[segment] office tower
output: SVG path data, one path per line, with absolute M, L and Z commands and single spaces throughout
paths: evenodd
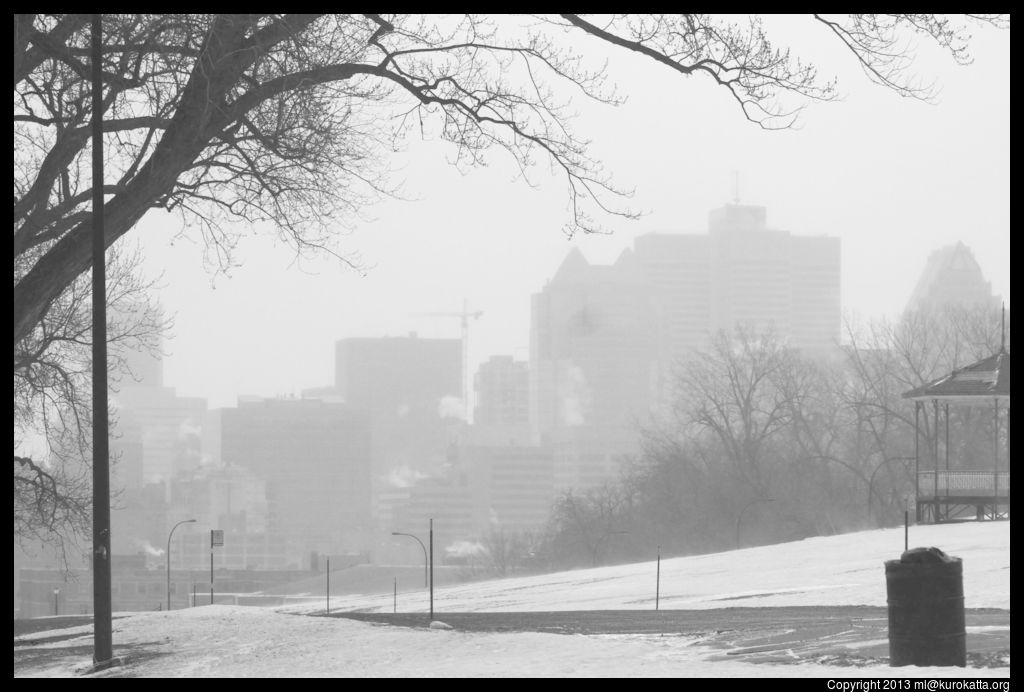
M 379 475 L 386 475 L 393 470 L 404 467 L 432 470 L 444 464 L 451 437 L 449 428 L 463 421 L 461 345 L 459 339 L 423 339 L 412 335 L 408 337 L 350 338 L 336 342 L 335 390 L 349 406 L 368 411 L 372 427 L 374 470 Z
M 982 308 L 986 309 L 999 307 L 1000 299 L 992 294 L 991 285 L 985 278 L 971 250 L 962 242 L 935 250 L 931 253 L 907 305 L 907 310 L 938 309 L 949 307 Z
M 241 467 L 267 481 L 267 531 L 285 538 L 290 562 L 299 566 L 313 550 L 323 554 L 361 551 L 366 549 L 371 527 L 371 463 L 370 428 L 367 414 L 343 404 L 307 399 L 270 399 L 247 398 L 239 400 L 238 408 L 219 409 L 220 458 L 227 467 Z
M 772 331 L 791 346 L 812 354 L 826 353 L 837 345 L 840 331 L 840 245 L 837 237 L 801 236 L 769 228 L 764 206 L 729 204 L 710 213 L 709 234 L 645 234 L 611 266 L 591 265 L 576 248 L 570 252 L 550 282 L 533 298 L 530 367 L 531 425 L 536 440 L 553 445 L 556 486 L 591 486 L 616 475 L 619 457 L 637 451 L 640 427 L 665 410 L 673 395 L 673 382 L 679 367 L 693 350 L 705 347 L 712 334 L 741 326 L 757 331 Z
M 481 365 L 475 377 L 476 405 L 474 420 L 475 425 L 492 426 L 525 427 L 529 421 L 529 373 L 528 364 L 524 361 L 516 361 L 510 356 L 495 355 Z

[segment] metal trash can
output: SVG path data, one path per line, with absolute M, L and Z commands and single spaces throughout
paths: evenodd
M 904 552 L 899 560 L 885 561 L 887 589 L 890 666 L 914 665 L 921 666 L 966 666 L 966 638 L 961 558 L 948 556 L 936 547 L 910 549 Z

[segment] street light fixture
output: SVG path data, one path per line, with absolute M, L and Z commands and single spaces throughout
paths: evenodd
M 191 519 L 178 522 L 171 530 L 168 537 L 167 550 L 166 554 L 167 562 L 167 610 L 171 611 L 171 599 L 170 576 L 171 570 L 170 565 L 171 561 L 170 557 L 171 539 L 176 528 L 182 524 L 189 523 L 195 523 L 197 519 Z
M 424 553 L 424 570 L 425 588 L 429 588 L 428 575 L 428 561 L 427 550 L 422 541 L 416 536 L 412 534 L 399 532 L 392 532 L 392 536 L 406 536 L 412 538 L 418 542 Z
M 736 526 L 736 548 L 740 548 L 740 532 L 743 515 L 748 508 L 754 504 L 761 503 L 774 502 L 775 498 L 756 498 L 756 499 L 749 501 L 741 510 L 737 519 Z

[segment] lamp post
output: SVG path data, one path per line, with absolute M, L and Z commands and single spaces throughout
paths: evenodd
M 774 498 L 756 498 L 756 499 L 749 501 L 741 510 L 737 518 L 736 527 L 736 548 L 740 548 L 740 532 L 743 515 L 748 508 L 755 504 L 760 503 L 775 502 Z
M 167 610 L 171 611 L 170 565 L 171 561 L 170 557 L 171 539 L 176 528 L 182 524 L 189 523 L 195 523 L 197 519 L 190 519 L 178 522 L 171 530 L 168 537 L 167 550 L 166 554 L 167 562 Z
M 657 550 L 657 563 L 656 586 L 656 610 L 660 609 L 659 608 L 660 594 L 660 545 L 658 545 Z
M 411 537 L 418 542 L 424 554 L 424 570 L 425 588 L 429 588 L 428 575 L 428 561 L 427 550 L 422 541 L 416 536 L 412 534 L 399 532 L 392 532 L 392 536 L 404 536 Z
M 59 587 L 55 587 L 53 590 L 54 600 L 54 614 L 55 616 L 59 615 L 59 609 L 58 607 L 60 591 Z

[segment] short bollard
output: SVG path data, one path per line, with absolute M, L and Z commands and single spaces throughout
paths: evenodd
M 890 660 L 890 666 L 916 665 L 921 666 L 966 666 L 966 638 L 961 558 L 948 556 L 937 547 L 911 549 L 904 552 L 899 560 L 885 561 L 887 589 Z

